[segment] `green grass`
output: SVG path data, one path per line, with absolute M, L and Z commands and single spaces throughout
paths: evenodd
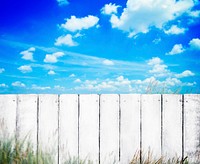
M 37 164 L 37 160 L 39 164 L 54 164 L 54 158 L 52 154 L 47 152 L 42 151 L 38 151 L 38 157 L 36 151 L 34 151 L 33 146 L 29 143 L 25 142 L 25 138 L 24 140 L 20 142 L 16 142 L 14 139 L 10 138 L 9 138 L 0 139 L 0 164 Z M 189 164 L 186 157 L 182 162 L 181 158 L 175 157 L 171 159 L 166 159 L 163 157 L 158 158 L 154 158 L 153 153 L 149 151 L 146 154 L 142 152 L 143 155 L 142 158 L 141 164 Z M 83 160 L 77 160 L 79 159 L 76 157 L 69 157 L 68 155 L 68 160 L 67 158 L 64 164 L 77 164 L 78 162 L 79 161 L 79 164 L 91 164 L 96 163 L 87 159 Z M 138 150 L 133 156 L 133 158 L 130 163 L 131 164 L 139 164 L 141 159 L 140 158 L 140 153 Z

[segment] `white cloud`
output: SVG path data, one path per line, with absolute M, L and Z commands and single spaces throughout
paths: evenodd
M 48 75 L 55 75 L 56 73 L 52 70 L 51 69 L 48 73 Z
M 189 12 L 189 16 L 196 18 L 200 16 L 200 10 L 195 10 L 197 11 L 193 11 Z
M 118 5 L 114 5 L 116 4 L 108 3 L 110 4 L 105 4 L 105 6 L 101 9 L 101 13 L 106 15 L 110 15 L 114 13 L 115 15 L 117 12 L 117 8 L 121 7 Z
M 20 52 L 20 53 L 22 56 L 23 54 L 22 59 L 27 60 L 34 61 L 33 56 L 34 51 L 35 53 L 35 49 L 36 48 L 32 47 L 27 50 Z
M 62 52 L 55 52 L 57 53 L 50 54 L 46 54 L 44 61 L 44 62 L 49 63 L 54 63 L 58 62 L 58 58 L 64 56 L 64 53 Z
M 154 74 L 155 77 L 161 77 L 169 75 L 170 71 L 167 69 L 168 67 L 167 65 L 163 64 L 163 60 L 161 60 L 161 59 L 157 57 L 153 57 L 152 59 L 148 60 L 148 65 L 152 66 L 152 69 L 148 71 L 150 72 L 148 73 Z
M 1 83 L 3 84 L 0 84 L 0 88 L 8 88 L 8 85 L 4 84 L 6 83 Z
M 175 44 L 170 52 L 166 53 L 166 55 L 174 55 L 179 54 L 184 52 L 185 50 L 182 45 L 183 44 Z
M 174 75 L 178 78 L 182 78 L 192 76 L 196 75 L 195 74 L 189 70 L 187 70 L 179 74 Z
M 39 86 L 38 86 L 34 84 L 32 85 L 32 89 L 37 90 L 48 90 L 52 88 L 48 86 L 43 87 Z
M 59 6 L 64 6 L 69 4 L 68 0 L 57 0 Z
M 110 65 L 108 66 L 114 65 L 114 62 L 110 60 L 106 59 L 105 60 L 104 59 L 102 63 L 105 65 Z
M 59 86 L 61 85 L 58 85 L 54 86 L 54 89 L 59 90 L 63 90 L 61 91 L 65 90 L 65 87 Z
M 61 24 L 61 27 L 69 31 L 74 32 L 79 30 L 88 29 L 96 25 L 97 25 L 97 24 L 99 20 L 99 18 L 95 16 L 89 15 L 88 16 L 81 18 L 76 18 L 76 16 L 71 16 L 71 18 L 70 19 L 66 19 L 66 23 L 65 24 Z
M 72 74 L 68 76 L 71 78 L 76 76 L 74 75 L 76 74 Z
M 4 68 L 0 68 L 0 73 L 6 72 L 5 71 L 5 69 Z
M 185 33 L 186 29 L 185 28 L 181 28 L 176 25 L 173 25 L 169 28 L 171 29 L 165 30 L 163 31 L 167 34 L 175 34 L 176 35 Z
M 32 70 L 31 66 L 25 65 L 23 66 L 21 66 L 17 69 L 19 70 L 23 73 L 27 73 L 32 72 Z
M 74 46 L 78 46 L 78 43 L 74 41 L 72 35 L 70 34 L 66 34 L 68 35 L 58 37 L 56 40 L 55 45 L 57 46 L 66 45 L 71 47 Z
M 79 79 L 74 80 L 75 83 L 80 83 L 82 81 Z
M 200 39 L 198 38 L 193 38 L 189 43 L 190 47 L 195 50 L 200 50 Z
M 162 61 L 159 57 L 153 57 L 152 59 L 148 60 L 148 65 L 155 65 L 163 63 L 163 59 Z
M 15 81 L 17 82 L 14 82 L 13 81 L 12 86 L 17 87 L 23 87 L 27 86 L 23 83 L 19 81 Z
M 176 19 L 178 17 L 187 12 L 191 10 L 191 8 L 196 4 L 191 0 L 183 0 L 179 1 L 171 0 L 164 0 L 166 1 L 160 0 L 128 0 L 126 6 L 123 11 L 120 17 L 114 14 L 112 14 L 110 21 L 112 25 L 113 28 L 117 28 L 121 30 L 129 33 L 129 37 L 132 37 L 139 33 L 147 33 L 153 26 L 158 28 L 161 29 L 169 22 Z

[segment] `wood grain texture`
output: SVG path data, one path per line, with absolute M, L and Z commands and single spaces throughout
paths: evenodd
M 75 157 L 76 158 L 78 158 L 78 95 L 74 94 L 62 94 L 64 95 L 60 95 L 60 114 L 59 118 L 60 126 L 59 124 L 60 130 L 59 136 L 60 140 L 60 152 L 59 150 L 60 156 L 59 154 L 60 159 L 60 163 L 63 164 L 67 159 Z
M 14 138 L 16 133 L 16 118 L 17 102 L 17 95 L 0 95 L 0 137 L 2 138 L 6 138 L 10 137 Z
M 184 95 L 184 129 L 185 133 L 184 138 L 184 156 L 188 156 L 189 161 L 192 163 L 200 163 L 200 95 L 194 94 L 188 94 Z
M 43 151 L 51 153 L 53 157 L 54 161 L 55 164 L 58 163 L 58 95 L 39 95 L 39 119 L 39 130 L 38 139 L 39 149 L 42 149 Z
M 148 152 L 152 152 L 154 157 L 160 158 L 161 156 L 161 95 L 155 94 L 151 94 L 147 95 L 142 95 L 142 149 L 144 158 L 147 154 Z
M 168 158 L 172 158 L 176 156 L 180 158 L 182 157 L 182 95 L 168 94 L 170 95 L 163 95 L 163 153 L 164 157 Z
M 31 143 L 32 147 L 33 145 L 33 149 L 36 153 L 37 147 L 37 95 L 18 95 L 18 128 L 19 140 L 21 141 L 25 140 L 27 144 L 28 143 Z
M 79 125 L 79 158 L 82 159 L 90 160 L 97 164 L 99 163 L 99 96 L 94 94 L 86 95 L 80 95 L 80 106 Z
M 113 161 L 118 162 L 119 160 L 119 95 L 112 94 L 114 95 L 106 94 L 108 95 L 105 94 L 101 95 L 100 96 L 100 159 L 101 163 L 113 163 Z
M 121 117 L 121 136 L 120 141 L 121 145 L 120 148 L 120 152 L 121 156 L 120 161 L 122 164 L 129 163 L 132 159 L 135 153 L 137 153 L 140 149 L 140 95 L 136 94 L 121 94 L 120 97 Z

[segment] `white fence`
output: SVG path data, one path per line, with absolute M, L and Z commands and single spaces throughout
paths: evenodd
M 30 140 L 34 145 L 35 152 L 40 148 L 47 150 L 52 150 L 55 157 L 55 163 L 62 163 L 70 156 L 74 156 L 83 159 L 87 158 L 92 160 L 96 163 L 106 164 L 110 164 L 114 161 L 124 164 L 128 164 L 131 160 L 133 156 L 137 151 L 142 150 L 142 156 L 145 156 L 145 152 L 151 150 L 156 157 L 164 156 L 169 158 L 174 156 L 183 157 L 188 156 L 189 160 L 200 162 L 200 95 L 195 94 L 177 95 L 166 95 L 154 94 L 150 95 L 128 94 L 104 94 L 100 95 L 92 94 L 85 95 L 67 94 L 61 95 L 0 95 L 0 119 L 1 123 L 0 136 L 4 136 L 5 129 L 10 136 L 16 136 L 17 139 L 23 139 L 28 135 Z

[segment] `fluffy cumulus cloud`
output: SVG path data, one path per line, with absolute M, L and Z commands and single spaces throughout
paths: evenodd
M 32 47 L 27 50 L 20 52 L 21 56 L 22 54 L 22 59 L 32 61 L 34 61 L 33 56 L 34 51 L 35 53 L 35 49 L 36 48 Z
M 24 65 L 22 66 L 21 66 L 17 69 L 19 70 L 23 73 L 27 73 L 32 72 L 32 67 L 28 65 Z
M 102 64 L 103 63 L 105 65 L 111 66 L 114 65 L 114 62 L 110 60 L 107 59 L 103 60 Z
M 117 9 L 121 6 L 115 4 L 109 3 L 110 4 L 105 4 L 105 6 L 101 9 L 101 13 L 106 15 L 110 15 L 114 13 L 115 15 L 117 13 Z
M 162 61 L 159 57 L 153 57 L 152 59 L 148 60 L 147 64 L 151 66 L 152 68 L 153 69 L 149 70 L 149 73 L 153 74 L 155 77 L 161 77 L 166 76 L 170 74 L 170 72 L 167 68 L 169 67 L 163 63 L 163 59 Z
M 73 40 L 73 36 L 70 34 L 66 34 L 68 35 L 61 36 L 56 39 L 55 45 L 57 46 L 66 45 L 72 47 L 72 46 L 76 46 L 79 44 Z
M 0 73 L 6 72 L 5 71 L 5 69 L 4 68 L 0 68 Z
M 69 4 L 68 0 L 57 0 L 58 5 L 60 6 L 64 6 Z
M 182 45 L 183 44 L 175 44 L 170 52 L 166 53 L 166 55 L 176 55 L 184 52 L 185 50 Z
M 17 87 L 25 87 L 27 86 L 23 83 L 19 81 L 15 81 L 17 82 L 13 82 L 12 85 L 12 86 Z
M 171 29 L 165 30 L 164 31 L 165 33 L 171 35 L 169 34 L 173 34 L 176 35 L 185 33 L 186 29 L 185 28 L 181 28 L 176 25 L 173 25 L 169 28 Z
M 178 78 L 182 78 L 192 76 L 196 75 L 195 74 L 189 70 L 185 70 L 185 71 L 179 74 L 176 74 L 177 79 Z
M 72 32 L 79 31 L 84 29 L 88 29 L 92 27 L 93 27 L 98 24 L 99 18 L 95 16 L 89 15 L 88 16 L 80 18 L 78 18 L 75 16 L 71 16 L 71 18 L 70 19 L 66 19 L 66 23 L 65 24 L 61 24 L 61 27 L 67 30 Z
M 196 82 L 183 82 L 179 79 L 175 77 L 168 77 L 162 80 L 159 80 L 155 77 L 149 77 L 142 80 L 133 80 L 126 78 L 123 76 L 119 76 L 114 79 L 106 79 L 102 81 L 103 80 L 88 80 L 81 82 L 80 86 L 75 87 L 76 90 L 82 90 L 91 92 L 104 93 L 110 93 L 108 92 L 114 93 L 112 92 L 119 93 L 134 93 L 132 92 L 139 93 L 158 93 L 163 92 L 164 89 L 166 93 L 172 93 L 172 92 L 171 88 L 175 87 L 177 90 L 177 87 L 188 86 L 192 86 L 196 84 Z
M 52 70 L 51 69 L 48 73 L 48 75 L 55 75 L 56 73 Z
M 129 37 L 133 37 L 135 35 L 139 33 L 148 33 L 152 26 L 160 29 L 164 29 L 163 27 L 169 22 L 176 19 L 177 18 L 183 14 L 190 11 L 195 4 L 196 3 L 192 0 L 182 0 L 178 1 L 172 0 L 164 0 L 166 1 L 160 0 L 128 0 L 126 6 L 123 11 L 119 18 L 116 14 L 112 14 L 110 21 L 112 25 L 113 28 L 116 28 L 129 33 Z
M 56 52 L 52 54 L 46 54 L 44 61 L 46 63 L 54 63 L 58 62 L 58 58 L 62 57 L 63 55 L 64 57 L 64 53 L 62 52 Z
M 193 38 L 189 43 L 189 44 L 191 48 L 191 49 L 196 50 L 200 50 L 200 39 L 198 38 Z

